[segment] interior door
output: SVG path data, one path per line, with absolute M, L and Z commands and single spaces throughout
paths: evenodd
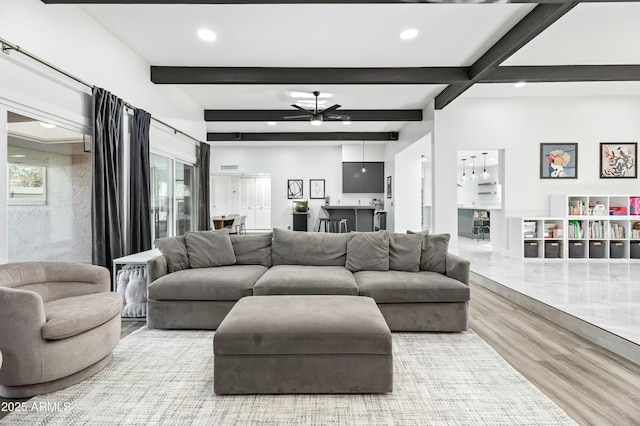
M 252 177 L 242 177 L 240 180 L 240 215 L 247 215 L 245 225 L 247 229 L 256 229 L 256 178 Z
M 261 177 L 256 179 L 256 229 L 271 229 L 271 177 Z

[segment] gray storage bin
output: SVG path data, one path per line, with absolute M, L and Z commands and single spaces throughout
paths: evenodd
M 630 244 L 630 258 L 635 259 L 640 259 L 640 241 L 631 241 Z
M 524 244 L 524 257 L 527 258 L 534 258 L 538 257 L 538 242 L 525 241 Z
M 611 241 L 610 244 L 610 253 L 609 257 L 612 258 L 623 258 L 624 256 L 624 243 L 619 241 Z
M 584 242 L 580 241 L 569 241 L 569 258 L 584 258 L 585 248 Z
M 605 246 L 603 242 L 601 241 L 589 241 L 589 258 L 604 258 L 604 252 Z
M 560 242 L 556 241 L 545 241 L 545 248 L 544 257 L 547 258 L 558 258 L 560 254 L 560 250 L 561 246 Z

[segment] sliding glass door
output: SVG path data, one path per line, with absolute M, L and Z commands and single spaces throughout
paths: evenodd
M 151 154 L 150 157 L 152 191 L 151 192 L 151 208 L 153 235 L 153 239 L 167 237 L 173 235 L 173 175 L 172 159 L 155 154 Z
M 195 229 L 195 207 L 194 203 L 195 187 L 195 166 L 187 164 L 175 160 L 175 185 L 176 215 L 176 235 L 182 235 L 187 232 Z

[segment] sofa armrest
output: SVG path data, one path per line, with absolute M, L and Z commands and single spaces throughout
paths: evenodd
M 470 261 L 469 261 L 451 253 L 447 253 L 446 260 L 446 270 L 445 275 L 449 277 L 457 280 L 469 286 Z
M 154 281 L 163 276 L 168 274 L 168 268 L 166 259 L 163 254 L 147 260 L 147 285 L 149 285 Z
M 0 347 L 20 346 L 20 343 L 25 339 L 29 339 L 37 336 L 41 340 L 41 328 L 46 322 L 46 317 L 43 300 L 39 294 L 33 291 L 4 287 L 0 286 Z

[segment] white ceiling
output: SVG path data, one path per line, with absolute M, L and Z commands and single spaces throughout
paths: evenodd
M 113 5 L 86 5 L 80 7 L 151 65 L 168 66 L 289 67 L 380 67 L 469 66 L 536 5 L 530 4 L 424 4 L 198 5 Z M 580 4 L 506 61 L 504 65 L 634 64 L 640 64 L 640 2 L 628 3 L 596 3 Z M 440 85 L 180 85 L 178 87 L 204 109 L 287 109 L 295 100 L 288 94 L 292 91 L 311 92 L 315 90 L 332 94 L 328 104 L 339 103 L 346 109 L 413 109 L 425 107 L 445 86 Z M 640 95 L 640 82 L 625 83 L 536 83 L 517 89 L 509 84 L 482 84 L 473 87 L 462 97 L 626 95 Z M 319 130 L 304 122 L 278 122 L 275 127 L 263 122 L 207 123 L 208 132 L 282 132 Z M 324 123 L 320 131 L 399 131 L 406 122 L 355 122 L 348 126 L 338 123 Z M 195 33 L 202 27 L 216 31 L 217 40 L 209 43 L 200 40 Z M 408 27 L 419 29 L 419 36 L 415 40 L 403 41 L 397 35 Z

